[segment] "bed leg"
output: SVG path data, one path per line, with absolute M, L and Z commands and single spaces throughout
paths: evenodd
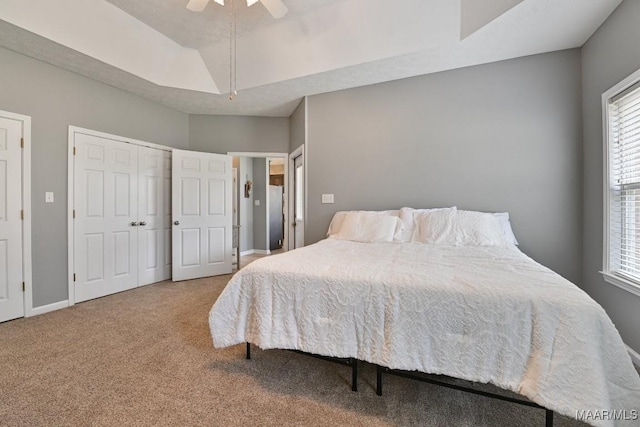
M 246 344 L 246 359 L 249 360 L 251 359 L 251 345 L 248 341 Z
M 548 409 L 546 409 L 546 420 L 545 427 L 553 427 L 553 411 Z
M 383 368 L 377 364 L 376 369 L 376 394 L 379 396 L 383 395 L 382 394 L 382 378 Z
M 351 358 L 352 374 L 352 391 L 357 391 L 358 371 L 358 360 L 354 358 Z

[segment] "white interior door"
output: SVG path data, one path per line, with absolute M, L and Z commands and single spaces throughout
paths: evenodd
M 231 273 L 232 269 L 232 156 L 180 150 L 172 150 L 172 185 L 173 253 L 172 276 L 174 281 Z
M 138 226 L 138 285 L 140 286 L 158 282 L 170 278 L 170 273 L 166 268 L 166 252 L 165 247 L 170 244 L 166 235 L 166 220 L 167 214 L 164 210 L 168 207 L 164 202 L 166 182 L 165 154 L 169 155 L 162 150 L 139 146 L 138 151 Z
M 136 287 L 138 282 L 138 220 L 137 216 L 138 202 L 138 146 L 101 137 L 76 132 L 74 142 L 76 150 L 74 165 L 74 198 L 75 220 L 74 224 L 75 302 L 79 302 L 118 292 Z
M 163 187 L 163 203 L 164 207 L 163 212 L 164 216 L 163 225 L 165 239 L 164 244 L 163 271 L 164 269 L 163 280 L 167 280 L 171 278 L 172 272 L 172 206 L 171 202 L 172 198 L 172 182 L 172 153 L 165 151 L 163 155 L 164 182 Z
M 299 155 L 294 160 L 294 220 L 293 224 L 294 228 L 294 248 L 304 247 L 304 194 L 305 190 L 304 179 L 304 160 L 303 155 Z
M 22 202 L 22 156 L 20 142 L 22 135 L 22 123 L 16 120 L 0 117 L 0 322 L 9 320 L 24 316 L 24 295 L 22 285 L 23 280 L 22 269 L 22 222 L 21 218 Z

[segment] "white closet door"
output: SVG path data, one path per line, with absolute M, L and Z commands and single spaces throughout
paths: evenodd
M 138 263 L 139 269 L 138 282 L 139 286 L 155 283 L 170 278 L 166 275 L 165 262 L 165 246 L 170 242 L 166 242 L 165 226 L 166 218 L 166 205 L 163 201 L 165 194 L 165 154 L 169 154 L 161 150 L 140 146 L 138 154 L 138 180 L 139 184 L 138 199 Z
M 75 293 L 75 303 L 118 292 L 136 287 L 138 282 L 138 229 L 137 225 L 138 191 L 138 147 L 131 144 L 80 133 L 75 133 L 76 154 L 74 164 L 75 183 L 74 188 L 75 213 L 74 234 L 74 258 L 76 270 Z
M 22 122 L 0 117 L 0 322 L 9 320 L 24 316 L 24 297 L 22 289 L 22 222 L 21 218 L 22 200 L 21 170 L 22 166 L 22 155 L 20 145 L 20 140 L 22 136 Z
M 232 263 L 232 160 L 230 156 L 179 150 L 172 150 L 172 182 L 173 256 L 173 272 L 172 276 L 174 281 L 231 273 Z
M 165 240 L 164 243 L 163 268 L 164 272 L 163 276 L 163 280 L 170 279 L 172 274 L 172 207 L 171 203 L 172 179 L 172 156 L 171 152 L 164 152 L 163 157 L 164 178 L 163 191 L 163 198 L 164 212 L 163 227 Z

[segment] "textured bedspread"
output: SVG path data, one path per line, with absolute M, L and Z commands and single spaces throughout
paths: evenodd
M 351 357 L 396 369 L 421 371 L 492 384 L 521 394 L 541 405 L 562 414 L 575 417 L 576 411 L 619 410 L 640 410 L 640 381 L 617 330 L 603 309 L 579 288 L 517 250 L 491 247 L 449 247 L 418 244 L 365 244 L 330 239 L 280 255 L 260 259 L 244 268 L 231 279 L 210 312 L 210 327 L 215 347 L 224 347 L 248 341 L 262 348 L 298 349 L 307 352 L 336 357 Z M 587 421 L 595 425 L 639 425 L 638 421 L 617 422 L 596 419 Z

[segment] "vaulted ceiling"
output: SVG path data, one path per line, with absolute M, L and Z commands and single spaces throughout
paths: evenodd
M 260 2 L 248 7 L 244 0 L 236 0 L 237 18 L 237 97 L 229 101 L 229 46 L 230 0 L 223 7 L 212 0 L 200 14 L 186 9 L 187 0 L 0 0 L 0 45 L 13 50 L 114 86 L 187 113 L 289 116 L 302 96 L 327 92 L 535 54 L 582 46 L 622 0 L 363 0 L 282 0 L 288 9 L 288 14 L 276 21 Z

